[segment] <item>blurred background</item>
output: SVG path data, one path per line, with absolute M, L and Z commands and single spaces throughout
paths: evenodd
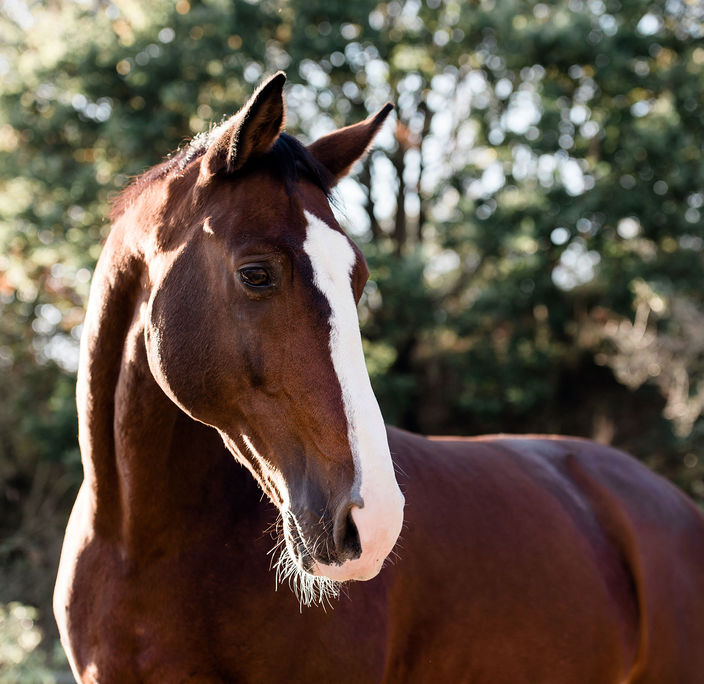
M 81 324 L 92 271 L 109 226 L 105 218 L 110 200 L 136 175 L 242 104 L 262 77 L 280 68 L 287 72 L 288 129 L 306 141 L 364 117 L 390 99 L 397 105 L 395 125 L 387 124 L 374 151 L 338 189 L 340 220 L 365 252 L 372 272 L 360 309 L 369 369 L 387 422 L 425 433 L 558 432 L 586 436 L 627 449 L 681 487 L 701 505 L 704 500 L 704 158 L 704 5 L 698 0 L 575 0 L 539 3 L 513 0 L 176 0 L 3 0 L 0 4 L 0 570 L 0 682 L 66 681 L 66 666 L 56 641 L 50 600 L 64 526 L 81 477 L 73 393 Z

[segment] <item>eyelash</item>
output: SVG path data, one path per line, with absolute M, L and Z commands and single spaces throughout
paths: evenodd
M 256 265 L 258 266 L 247 266 L 240 268 L 238 272 L 240 280 L 247 286 L 253 288 L 264 288 L 269 287 L 274 283 L 270 273 L 265 267 Z

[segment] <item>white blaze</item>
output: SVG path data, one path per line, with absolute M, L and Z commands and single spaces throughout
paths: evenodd
M 360 557 L 337 566 L 317 565 L 315 573 L 337 580 L 369 579 L 378 573 L 384 560 L 395 544 L 402 526 L 404 500 L 396 481 L 382 415 L 372 390 L 364 358 L 356 306 L 352 290 L 351 277 L 356 258 L 355 253 L 346 237 L 306 210 L 307 234 L 303 247 L 311 262 L 316 286 L 326 298 L 330 307 L 330 349 L 332 362 L 342 390 L 342 396 L 348 427 L 348 438 L 355 465 L 355 484 L 359 485 L 364 507 L 354 507 L 350 513 L 359 533 L 362 551 Z

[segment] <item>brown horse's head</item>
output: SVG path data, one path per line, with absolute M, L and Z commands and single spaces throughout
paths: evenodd
M 384 424 L 365 368 L 356 310 L 368 273 L 363 257 L 337 224 L 327 200 L 330 189 L 364 152 L 391 109 L 390 104 L 365 121 L 325 136 L 307 148 L 281 131 L 284 119 L 283 74 L 277 74 L 263 85 L 240 112 L 176 157 L 182 168 L 169 187 L 169 197 L 158 217 L 159 228 L 150 260 L 151 295 L 147 310 L 146 340 L 150 369 L 165 392 L 189 415 L 216 428 L 236 459 L 246 465 L 282 514 L 287 563 L 316 590 L 315 577 L 342 580 L 374 578 L 396 541 L 402 525 L 404 499 L 395 480 Z

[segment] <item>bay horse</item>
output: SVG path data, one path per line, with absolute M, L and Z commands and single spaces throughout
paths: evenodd
M 662 684 L 704 682 L 704 519 L 683 493 L 616 449 L 575 438 L 498 436 L 463 439 L 428 439 L 385 426 L 366 373 L 356 310 L 368 273 L 362 254 L 341 230 L 328 204 L 332 187 L 367 150 L 392 107 L 305 146 L 284 132 L 283 73 L 276 74 L 260 87 L 240 112 L 136 180 L 115 203 L 112 226 L 94 275 L 84 331 L 77 387 L 79 434 L 85 477 L 67 527 L 53 607 L 73 673 L 80 682 L 226 682 Z M 275 576 L 295 590 L 275 588 Z

